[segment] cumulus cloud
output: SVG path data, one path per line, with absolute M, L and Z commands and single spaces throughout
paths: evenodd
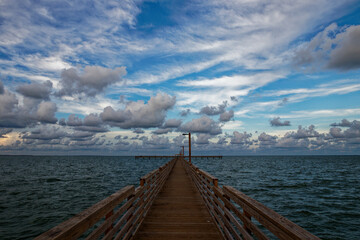
M 360 126 L 360 121 L 355 120 L 352 122 L 346 119 L 341 119 L 343 120 L 339 123 L 334 123 L 330 124 L 330 126 L 334 126 L 335 128 L 335 126 L 346 127 L 353 127 L 358 128 L 356 127 Z
M 108 86 L 117 82 L 122 81 L 122 76 L 126 75 L 126 71 L 125 67 L 119 67 L 114 69 L 110 69 L 99 66 L 86 66 L 82 74 L 79 74 L 75 68 L 66 69 L 62 71 L 61 76 L 61 88 L 56 94 L 59 96 L 71 96 L 84 93 L 86 95 L 92 97 L 101 92 Z
M 52 90 L 52 84 L 49 80 L 41 84 L 37 83 L 25 84 L 27 85 L 21 85 L 16 88 L 16 91 L 20 93 L 26 97 L 30 97 L 31 98 L 48 100 L 49 98 L 49 96 Z
M 216 135 L 221 134 L 222 131 L 218 123 L 206 116 L 202 116 L 201 118 L 190 120 L 192 121 L 188 122 L 181 126 L 179 128 L 180 131 L 196 133 L 207 133 L 211 135 Z
M 65 131 L 58 127 L 53 126 L 49 126 L 43 125 L 29 133 L 25 133 L 22 137 L 24 139 L 46 140 L 59 139 L 63 138 L 68 136 L 68 135 Z
M 196 135 L 197 137 L 197 138 L 195 142 L 195 144 L 209 144 L 209 139 L 213 137 L 209 134 L 208 134 L 201 133 Z
M 312 40 L 301 45 L 299 47 L 295 53 L 294 60 L 295 65 L 312 69 L 316 68 L 325 68 L 345 70 L 356 69 L 360 67 L 360 48 L 359 44 L 360 38 L 360 25 L 341 27 L 334 23 L 327 27 L 321 32 L 316 35 Z
M 182 122 L 182 120 L 178 119 L 169 119 L 167 120 L 166 120 L 163 126 L 165 128 L 176 128 L 180 126 Z
M 252 142 L 250 138 L 252 137 L 252 134 L 250 132 L 249 134 L 246 132 L 241 133 L 237 131 L 234 131 L 233 134 L 233 136 L 231 136 L 231 142 L 229 143 L 233 144 L 246 145 L 250 145 Z
M 277 137 L 275 136 L 270 135 L 264 132 L 262 133 L 258 136 L 258 139 L 260 147 L 270 148 L 277 143 Z
M 52 102 L 41 102 L 38 107 L 37 113 L 36 113 L 38 121 L 45 123 L 55 123 L 57 122 L 57 118 L 55 117 L 55 113 L 57 110 L 56 104 Z
M 234 116 L 234 111 L 232 110 L 228 111 L 226 111 L 220 114 L 220 116 L 219 121 L 223 122 L 227 122 L 231 120 Z
M 310 138 L 317 137 L 321 135 L 315 130 L 315 126 L 314 125 L 310 125 L 307 130 L 305 126 L 305 128 L 304 128 L 300 125 L 299 124 L 298 129 L 296 132 L 290 131 L 292 132 L 287 132 L 285 135 L 286 138 L 290 138 L 290 137 L 295 139 Z
M 270 121 L 270 125 L 273 126 L 277 127 L 282 126 L 290 126 L 290 121 L 286 121 L 282 122 L 280 121 L 280 117 L 276 117 L 271 120 Z
M 217 115 L 225 112 L 225 108 L 227 107 L 227 101 L 222 102 L 224 103 L 218 105 L 217 107 L 215 106 L 207 106 L 203 107 L 200 111 L 200 114 L 205 114 L 209 116 Z
M 116 126 L 124 129 L 135 128 L 144 128 L 157 127 L 161 126 L 164 122 L 166 115 L 167 110 L 173 107 L 177 99 L 168 95 L 159 93 L 155 96 L 151 97 L 147 104 L 140 100 L 135 102 L 131 101 L 127 103 L 125 109 L 115 110 L 110 106 L 106 107 L 100 115 L 102 120 L 108 124 L 112 126 Z
M 5 90 L 3 94 L 0 94 L 0 127 L 21 128 L 32 125 L 36 124 L 37 122 L 50 123 L 56 123 L 55 113 L 57 109 L 56 104 L 52 102 L 44 102 L 38 99 L 28 98 L 23 98 L 23 103 L 24 104 L 20 105 L 16 95 L 6 90 Z

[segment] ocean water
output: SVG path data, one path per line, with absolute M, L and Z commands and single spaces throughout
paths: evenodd
M 323 239 L 360 239 L 360 156 L 242 156 L 240 157 L 225 157 L 221 160 L 215 159 L 194 159 L 193 163 L 218 178 L 220 185 L 231 185 L 274 210 Z M 127 185 L 138 185 L 140 177 L 168 161 L 164 159 L 136 160 L 132 157 L 75 156 L 0 156 L 0 239 L 31 239 L 44 232 L 108 196 Z

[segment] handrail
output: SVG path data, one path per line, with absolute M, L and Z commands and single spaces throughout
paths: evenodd
M 194 165 L 182 159 L 183 165 L 199 191 L 214 221 L 225 239 L 244 239 L 248 240 L 255 239 L 259 239 L 263 240 L 276 238 L 285 240 L 290 239 L 319 239 L 319 238 L 267 207 L 234 188 L 230 186 L 223 186 L 221 189 L 218 185 L 218 179 L 214 177 L 210 174 L 198 168 Z M 265 227 L 268 231 L 262 231 Z M 257 224 L 254 220 L 253 219 L 257 220 Z
M 140 186 L 136 188 L 132 185 L 126 186 L 110 196 L 64 222 L 35 238 L 36 240 L 53 239 L 76 239 L 83 236 L 86 240 L 95 239 L 129 239 L 134 235 L 140 226 L 155 198 L 163 186 L 175 163 L 176 157 L 159 168 L 147 174 L 140 179 Z

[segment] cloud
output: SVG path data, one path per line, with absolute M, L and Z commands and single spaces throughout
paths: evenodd
M 68 116 L 68 120 L 66 122 L 67 125 L 70 126 L 82 126 L 83 124 L 82 119 L 75 115 L 75 114 L 71 114 Z
M 0 138 L 6 138 L 6 136 L 5 135 L 11 132 L 12 132 L 13 129 L 4 128 L 0 128 Z
M 358 128 L 356 127 L 360 126 L 360 121 L 355 120 L 352 122 L 346 119 L 342 119 L 341 123 L 334 123 L 330 124 L 330 126 L 334 126 L 347 127 L 353 127 Z
M 179 127 L 179 130 L 184 132 L 201 133 L 207 133 L 212 135 L 216 135 L 221 134 L 222 131 L 218 123 L 206 116 L 202 116 L 202 117 L 197 119 L 193 119 L 189 122 L 186 123 Z
M 35 83 L 25 85 L 21 85 L 16 88 L 16 91 L 20 93 L 26 97 L 30 97 L 31 98 L 48 100 L 49 98 L 49 96 L 52 90 L 52 83 L 49 81 L 47 81 L 41 84 L 37 83 Z
M 282 126 L 291 126 L 290 121 L 286 121 L 282 122 L 280 121 L 280 117 L 276 117 L 271 120 L 270 121 L 270 125 L 273 126 L 277 127 Z
M 299 46 L 295 53 L 293 60 L 295 65 L 309 69 L 314 70 L 317 68 L 326 68 L 344 70 L 356 69 L 360 67 L 360 47 L 358 43 L 360 40 L 360 25 L 339 27 L 335 22 L 327 27 L 308 42 L 306 42 Z
M 135 128 L 133 131 L 133 133 L 140 134 L 146 133 L 145 132 L 145 131 L 139 128 Z
M 209 134 L 208 134 L 201 133 L 196 135 L 197 137 L 197 138 L 195 142 L 195 144 L 209 144 L 209 139 L 213 137 Z
M 166 121 L 163 126 L 163 128 L 176 128 L 180 126 L 182 122 L 182 120 L 180 119 L 170 119 L 166 120 Z
M 360 25 L 355 25 L 357 26 L 352 26 L 348 27 L 345 31 L 337 36 L 340 42 L 336 48 L 332 51 L 330 55 L 330 59 L 328 63 L 328 68 L 333 68 L 343 70 L 347 70 L 360 68 Z
M 122 81 L 122 78 L 126 73 L 125 67 L 118 67 L 114 69 L 110 69 L 99 66 L 86 66 L 83 73 L 79 74 L 75 68 L 66 69 L 62 71 L 61 76 L 61 89 L 55 95 L 62 96 L 71 96 L 84 93 L 85 95 L 93 97 L 101 92 L 108 86 L 115 83 Z
M 155 130 L 151 133 L 158 135 L 165 134 L 166 134 L 173 131 L 171 128 L 160 128 Z
M 124 129 L 135 128 L 146 128 L 157 127 L 161 126 L 164 122 L 166 116 L 166 112 L 174 106 L 176 101 L 176 96 L 172 97 L 166 94 L 160 94 L 160 93 L 155 96 L 151 97 L 147 104 L 144 103 L 144 101 L 140 100 L 136 102 L 131 101 L 127 103 L 125 109 L 115 110 L 110 106 L 106 107 L 100 115 L 103 121 L 112 126 L 116 126 Z
M 224 103 L 218 105 L 217 107 L 213 106 L 208 106 L 204 107 L 200 110 L 200 114 L 205 114 L 209 116 L 217 115 L 225 112 L 225 108 L 227 107 L 227 101 L 222 102 Z
M 49 123 L 56 123 L 57 121 L 55 114 L 57 110 L 56 104 L 52 102 L 44 102 L 38 99 L 30 98 L 24 98 L 21 106 L 16 96 L 16 95 L 6 90 L 5 90 L 3 94 L 0 94 L 0 127 L 21 128 L 28 126 L 34 125 L 38 122 Z
M 59 127 L 52 126 L 48 126 L 44 125 L 42 126 L 41 126 L 37 129 L 34 130 L 30 133 L 26 133 L 21 137 L 24 139 L 47 140 L 58 139 L 60 139 L 64 138 L 68 136 L 68 134 Z
M 219 121 L 223 122 L 227 122 L 231 120 L 231 118 L 235 117 L 234 116 L 234 112 L 233 110 L 229 110 L 231 111 L 224 112 L 220 114 L 220 116 Z
M 234 131 L 233 134 L 233 136 L 231 136 L 231 142 L 229 143 L 233 144 L 246 145 L 251 145 L 252 143 L 251 139 L 252 135 L 250 132 L 249 134 L 246 132 L 241 133 L 237 131 Z
M 182 117 L 186 117 L 190 112 L 190 109 L 185 109 L 187 110 L 182 110 L 180 113 L 180 114 Z
M 4 92 L 4 86 L 1 80 L 0 83 L 0 94 L 3 94 Z
M 277 138 L 276 136 L 272 136 L 264 132 L 262 133 L 258 136 L 259 143 L 260 141 L 260 146 L 266 146 L 275 145 L 276 143 Z
M 37 118 L 40 122 L 47 123 L 55 123 L 57 122 L 57 118 L 55 117 L 55 113 L 57 110 L 56 104 L 52 102 L 41 102 L 38 107 L 37 113 L 36 114 Z

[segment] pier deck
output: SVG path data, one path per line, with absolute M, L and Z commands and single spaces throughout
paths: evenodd
M 81 238 L 88 240 L 102 239 L 107 240 L 154 239 L 239 239 L 249 240 L 260 239 L 264 240 L 277 238 L 282 240 L 297 239 L 319 240 L 319 238 L 272 210 L 236 189 L 230 186 L 219 186 L 218 179 L 187 161 L 181 155 L 174 157 L 171 161 L 141 177 L 139 186 L 128 185 L 101 201 L 37 237 L 36 240 L 68 240 Z
M 149 212 L 145 218 L 134 239 L 218 239 L 222 239 L 218 229 L 214 223 L 199 193 L 179 160 L 178 160 L 169 176 L 167 181 L 155 200 Z

